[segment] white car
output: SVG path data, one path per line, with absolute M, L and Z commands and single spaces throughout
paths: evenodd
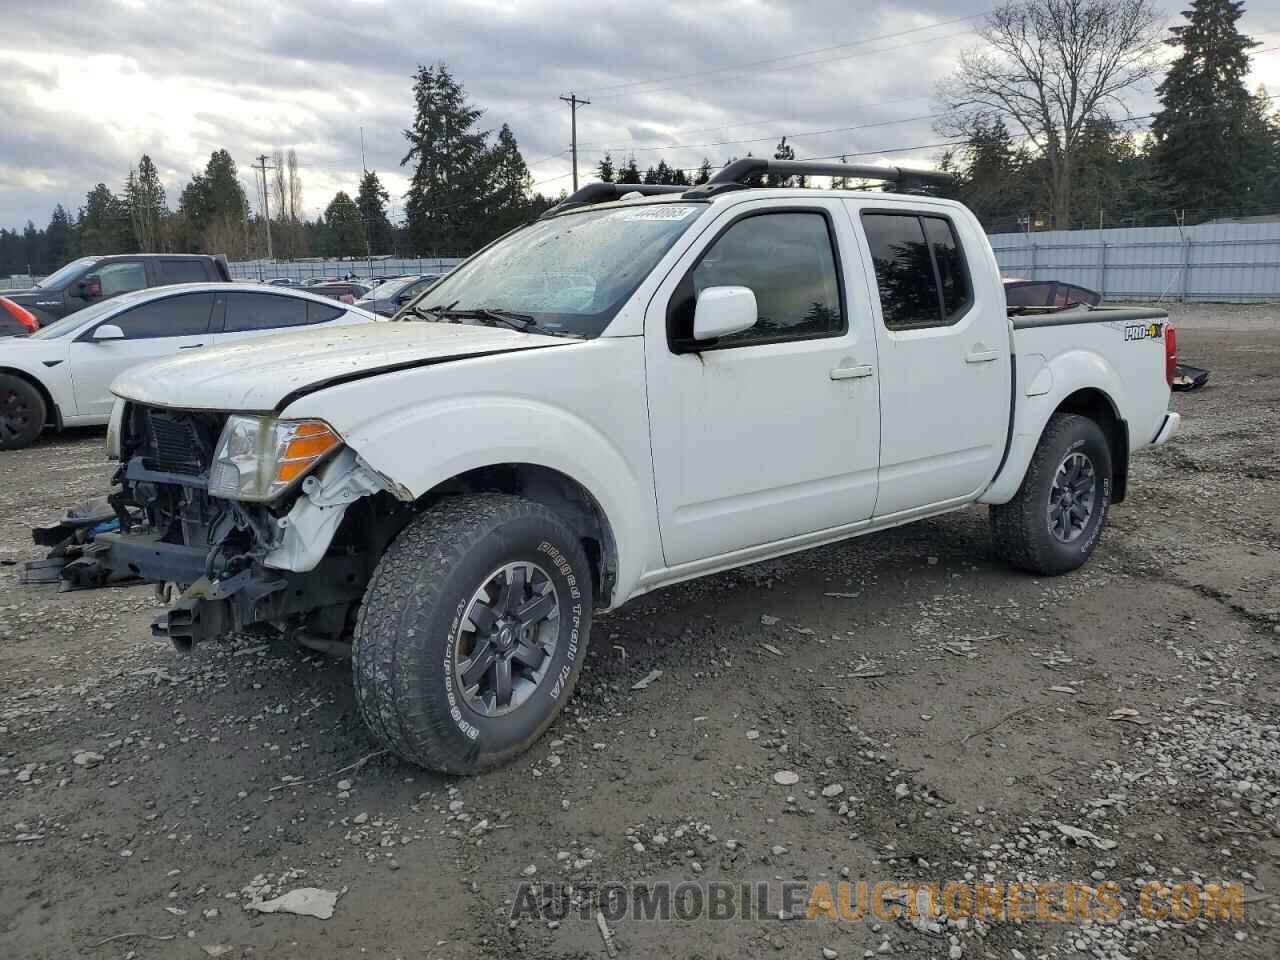
M 0 339 L 0 451 L 27 447 L 45 429 L 107 423 L 114 398 L 108 387 L 117 376 L 140 363 L 301 327 L 314 328 L 370 323 L 382 319 L 367 311 L 312 294 L 274 287 L 228 283 L 193 283 L 145 289 L 119 296 L 77 312 L 28 336 Z
M 1009 318 L 996 261 L 978 220 L 958 202 L 917 194 L 747 187 L 762 174 L 869 177 L 880 169 L 753 159 L 735 162 L 698 188 L 593 184 L 547 215 L 491 244 L 403 310 L 399 322 L 211 353 L 198 370 L 181 358 L 122 376 L 108 441 L 120 485 L 110 497 L 125 525 L 96 539 L 110 570 L 183 586 L 185 593 L 152 627 L 180 648 L 235 632 L 273 630 L 309 647 L 350 652 L 357 704 L 376 740 L 406 760 L 460 774 L 496 765 L 531 745 L 566 701 L 583 664 L 593 615 L 663 586 L 980 503 L 990 505 L 994 545 L 1014 566 L 1045 575 L 1079 568 L 1096 548 L 1111 504 L 1125 497 L 1130 453 L 1169 440 L 1180 421 L 1168 408 L 1175 336 L 1162 310 L 1075 309 Z M 282 348 L 294 357 L 287 378 L 278 373 Z

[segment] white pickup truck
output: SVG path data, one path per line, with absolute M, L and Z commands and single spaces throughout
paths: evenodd
M 180 647 L 233 632 L 272 631 L 322 649 L 350 650 L 358 705 L 375 738 L 403 758 L 430 768 L 467 774 L 499 763 L 531 745 L 568 699 L 582 665 L 593 615 L 670 584 L 968 506 L 989 504 L 996 550 L 1019 568 L 1052 575 L 1078 568 L 1095 549 L 1111 503 L 1124 498 L 1130 454 L 1169 439 L 1180 420 L 1167 410 L 1175 338 L 1163 312 L 1081 308 L 1009 318 L 997 264 L 977 220 L 960 204 L 923 194 L 745 187 L 764 173 L 853 176 L 927 184 L 929 173 L 747 159 L 693 189 L 592 184 L 547 215 L 491 244 L 423 294 L 397 322 L 275 337 L 151 364 L 119 377 L 108 445 L 120 463 L 113 500 L 123 529 L 97 538 L 112 569 L 183 589 L 153 629 Z

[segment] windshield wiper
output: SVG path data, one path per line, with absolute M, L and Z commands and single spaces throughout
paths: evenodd
M 454 300 L 453 302 L 447 305 L 437 305 L 429 307 L 420 307 L 415 303 L 406 308 L 406 312 L 413 314 L 429 321 L 433 321 L 439 319 L 445 319 L 450 310 L 457 304 L 458 300 Z
M 532 315 L 506 309 L 485 307 L 465 310 L 454 310 L 451 306 L 435 313 L 438 317 L 456 322 L 464 320 L 470 320 L 489 325 L 502 325 L 521 332 L 536 332 L 554 336 L 582 338 L 580 334 L 548 328 L 539 323 Z

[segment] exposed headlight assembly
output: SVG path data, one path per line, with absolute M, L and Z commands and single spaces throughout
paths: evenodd
M 219 439 L 209 477 L 209 496 L 232 500 L 262 502 L 272 500 L 287 490 L 342 444 L 341 439 L 325 422 L 317 420 L 280 420 L 269 417 L 234 415 L 228 419 Z

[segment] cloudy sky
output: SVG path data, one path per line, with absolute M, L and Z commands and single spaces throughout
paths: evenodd
M 717 164 L 730 155 L 770 153 L 778 137 L 787 134 L 800 157 L 848 154 L 918 164 L 936 161 L 932 85 L 949 71 L 959 50 L 976 42 L 971 28 L 990 4 L 979 0 L 729 0 L 615 4 L 605 0 L 185 0 L 8 0 L 0 44 L 0 225 L 44 224 L 56 202 L 75 212 L 88 189 L 101 180 L 117 191 L 139 154 L 149 153 L 161 172 L 171 207 L 189 178 L 219 146 L 232 151 L 251 199 L 256 197 L 250 165 L 257 154 L 294 147 L 302 162 L 307 216 L 314 216 L 338 189 L 355 190 L 361 166 L 360 129 L 364 129 L 367 162 L 390 187 L 395 216 L 402 214 L 404 129 L 411 121 L 411 75 L 418 64 L 445 61 L 485 113 L 484 127 L 511 124 L 540 191 L 553 194 L 570 185 L 568 106 L 556 98 L 573 91 L 593 102 L 579 111 L 580 170 L 587 172 L 607 148 L 617 157 L 633 152 L 643 168 L 658 159 L 694 168 L 705 154 Z M 1242 25 L 1268 48 L 1280 47 L 1280 2 L 1251 0 Z M 1280 48 L 1258 56 L 1253 80 L 1280 92 Z M 1150 91 L 1131 98 L 1132 114 L 1150 112 Z

